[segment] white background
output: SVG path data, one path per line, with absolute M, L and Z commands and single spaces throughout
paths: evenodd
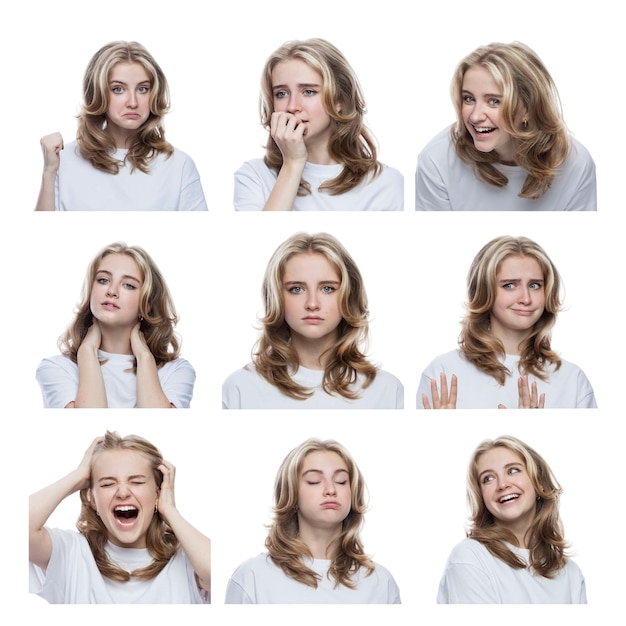
M 375 617 L 401 623 L 481 623 L 490 616 L 517 623 L 530 618 L 603 619 L 619 610 L 623 581 L 618 549 L 624 512 L 621 482 L 623 415 L 616 354 L 623 351 L 624 272 L 621 179 L 624 168 L 622 129 L 624 49 L 620 23 L 607 1 L 479 4 L 450 0 L 425 4 L 394 0 L 384 2 L 253 3 L 137 2 L 120 5 L 77 2 L 31 3 L 5 9 L 0 40 L 3 75 L 0 207 L 6 358 L 3 367 L 5 481 L 0 529 L 7 545 L 2 602 L 29 619 L 50 619 L 52 608 L 26 592 L 26 496 L 74 468 L 91 440 L 107 428 L 148 437 L 177 468 L 177 502 L 183 514 L 213 539 L 213 606 L 205 607 L 124 608 L 125 617 L 176 618 L 192 623 L 272 623 L 286 616 L 306 623 Z M 508 214 L 423 215 L 413 212 L 413 178 L 418 150 L 454 118 L 448 85 L 457 62 L 480 44 L 520 39 L 539 53 L 558 85 L 569 129 L 590 151 L 597 165 L 599 211 L 596 215 Z M 371 299 L 371 356 L 405 383 L 406 410 L 394 412 L 226 412 L 219 409 L 222 379 L 249 360 L 265 264 L 278 244 L 298 230 L 331 232 L 355 256 Z M 246 160 L 261 156 L 265 135 L 258 122 L 259 77 L 266 57 L 286 40 L 323 36 L 342 50 L 358 74 L 368 105 L 368 122 L 380 145 L 380 159 L 405 174 L 406 211 L 396 215 L 314 214 L 235 214 L 232 209 L 233 172 Z M 451 415 L 415 412 L 415 393 L 422 368 L 435 356 L 455 347 L 463 305 L 466 272 L 474 255 L 486 241 L 500 234 L 527 235 L 543 245 L 565 279 L 565 309 L 557 322 L 553 344 L 563 357 L 580 365 L 592 381 L 600 408 L 596 411 L 545 411 L 538 416 L 516 411 L 466 411 Z M 167 138 L 196 161 L 210 210 L 206 215 L 34 214 L 41 171 L 40 136 L 58 130 L 68 142 L 74 137 L 84 69 L 93 52 L 115 38 L 141 41 L 160 63 L 170 82 L 173 107 L 166 119 Z M 34 372 L 41 358 L 57 353 L 56 340 L 72 318 L 87 264 L 101 247 L 118 239 L 147 248 L 165 275 L 180 315 L 183 354 L 196 368 L 197 382 L 191 411 L 43 411 Z M 365 475 L 372 500 L 364 531 L 365 549 L 392 572 L 402 590 L 402 607 L 317 607 L 293 614 L 288 607 L 224 607 L 225 584 L 238 563 L 262 551 L 276 469 L 289 450 L 311 435 L 337 439 L 351 451 Z M 588 582 L 588 607 L 440 607 L 435 604 L 438 583 L 449 549 L 465 535 L 465 466 L 479 441 L 506 433 L 521 437 L 546 457 L 564 487 L 562 510 L 566 532 Z M 108 609 L 58 607 L 55 617 L 104 623 Z M 71 529 L 79 510 L 78 496 L 63 502 L 49 523 Z

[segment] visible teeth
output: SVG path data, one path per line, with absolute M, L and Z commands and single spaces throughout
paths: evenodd
M 137 508 L 131 505 L 125 505 L 123 506 L 119 506 L 115 507 L 115 510 L 118 511 L 122 511 L 124 512 L 129 511 L 133 511 Z
M 488 133 L 494 130 L 494 128 L 492 127 L 484 128 L 486 127 L 474 127 L 475 131 L 479 133 Z
M 499 501 L 501 503 L 507 502 L 518 498 L 520 496 L 516 495 L 509 495 L 501 498 Z

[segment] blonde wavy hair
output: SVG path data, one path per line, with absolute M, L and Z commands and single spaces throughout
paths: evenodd
M 260 111 L 261 123 L 269 132 L 272 114 L 275 110 L 272 73 L 278 63 L 298 58 L 322 76 L 322 96 L 324 109 L 332 120 L 333 130 L 328 149 L 331 156 L 344 166 L 342 172 L 335 178 L 323 183 L 318 189 L 328 191 L 330 195 L 339 195 L 353 189 L 368 175 L 377 176 L 383 168 L 377 159 L 377 148 L 373 137 L 365 124 L 366 105 L 356 74 L 342 53 L 333 45 L 324 39 L 315 38 L 302 41 L 288 41 L 269 56 L 266 62 L 261 79 Z M 269 168 L 277 172 L 282 168 L 282 154 L 270 134 L 267 141 L 264 161 Z M 311 193 L 309 183 L 301 179 L 298 195 L 303 196 Z
M 365 553 L 359 535 L 367 507 L 366 502 L 366 487 L 360 470 L 346 449 L 336 441 L 315 439 L 307 440 L 292 450 L 283 461 L 277 474 L 274 490 L 275 501 L 273 522 L 270 526 L 268 536 L 265 543 L 273 562 L 282 569 L 287 576 L 316 589 L 321 576 L 304 564 L 303 556 L 312 560 L 313 556 L 307 545 L 299 537 L 297 506 L 299 497 L 298 490 L 301 472 L 305 458 L 312 452 L 327 451 L 336 453 L 344 462 L 348 469 L 351 493 L 351 511 L 343 521 L 341 532 L 331 547 L 331 565 L 327 574 L 335 579 L 335 587 L 343 585 L 352 589 L 357 588 L 351 577 L 361 568 L 366 569 L 369 576 L 374 570 L 375 565 Z
M 544 381 L 548 379 L 547 367 L 551 364 L 556 372 L 561 366 L 561 359 L 551 348 L 551 331 L 561 307 L 561 280 L 557 269 L 544 250 L 535 242 L 525 237 L 500 236 L 492 240 L 483 247 L 473 260 L 467 278 L 467 312 L 462 322 L 459 345 L 465 357 L 479 369 L 496 379 L 500 385 L 504 385 L 506 377 L 512 374 L 498 358 L 506 354 L 502 342 L 492 334 L 490 317 L 496 298 L 497 285 L 496 276 L 504 260 L 511 256 L 531 257 L 536 260 L 542 271 L 544 280 L 545 306 L 543 313 L 533 327 L 531 333 L 520 345 L 519 370 L 521 374 L 531 374 Z
M 495 167 L 500 157 L 494 152 L 482 152 L 477 149 L 463 120 L 463 79 L 468 69 L 477 67 L 486 68 L 502 92 L 502 100 L 499 110 L 501 127 L 511 136 L 516 164 L 520 166 L 528 173 L 519 196 L 523 198 L 537 199 L 547 192 L 568 155 L 570 148 L 569 134 L 564 122 L 560 100 L 556 86 L 544 64 L 529 47 L 519 42 L 507 43 L 494 43 L 478 48 L 459 63 L 453 78 L 451 88 L 452 99 L 457 113 L 457 123 L 450 129 L 458 157 L 473 167 L 478 177 L 490 185 L 505 187 L 509 179 Z
M 147 74 L 150 81 L 150 113 L 147 121 L 137 131 L 132 140 L 125 158 L 131 165 L 131 171 L 138 169 L 145 173 L 150 173 L 150 161 L 160 154 L 165 154 L 168 159 L 173 153 L 174 149 L 165 139 L 163 118 L 170 108 L 169 90 L 165 75 L 156 61 L 142 45 L 136 42 L 114 41 L 99 49 L 89 62 L 83 80 L 83 103 L 78 117 L 77 143 L 82 156 L 86 159 L 97 169 L 116 175 L 123 163 L 112 156 L 116 149 L 115 141 L 107 131 L 107 112 L 110 100 L 110 89 L 109 82 L 112 70 L 119 63 L 139 63 Z
M 74 320 L 67 330 L 58 340 L 60 352 L 76 363 L 78 350 L 89 329 L 93 323 L 93 316 L 90 306 L 90 297 L 98 269 L 105 257 L 111 254 L 125 254 L 136 262 L 142 274 L 139 301 L 140 329 L 150 350 L 154 357 L 158 367 L 178 358 L 180 350 L 179 341 L 174 331 L 178 318 L 170 293 L 164 278 L 154 261 L 144 249 L 138 246 L 129 246 L 122 242 L 116 242 L 103 248 L 89 264 L 81 293 L 81 300 L 78 305 Z
M 291 343 L 291 331 L 285 319 L 285 312 L 283 279 L 286 263 L 296 254 L 321 254 L 335 267 L 340 277 L 339 296 L 339 307 L 342 318 L 337 329 L 337 339 L 331 350 L 325 369 L 322 386 L 326 393 L 340 395 L 348 399 L 359 398 L 359 392 L 352 389 L 358 375 L 364 376 L 363 389 L 370 385 L 377 373 L 377 368 L 369 362 L 360 347 L 367 343 L 369 327 L 367 297 L 362 277 L 353 259 L 337 239 L 326 233 L 309 234 L 297 232 L 278 247 L 267 265 L 262 290 L 265 313 L 261 320 L 262 333 L 253 350 L 252 360 L 259 374 L 283 393 L 298 400 L 304 400 L 312 395 L 313 391 L 295 382 L 292 377 L 299 367 L 298 355 Z
M 78 531 L 86 537 L 100 573 L 111 580 L 126 582 L 133 578 L 148 580 L 155 578 L 163 569 L 178 550 L 179 542 L 171 529 L 156 510 L 155 511 L 146 535 L 146 546 L 154 561 L 149 565 L 130 573 L 122 569 L 112 562 L 106 554 L 105 547 L 108 538 L 106 528 L 91 504 L 91 487 L 80 490 L 81 510 L 77 523 Z M 91 463 L 92 468 L 97 458 L 104 452 L 119 450 L 130 450 L 142 455 L 149 460 L 158 491 L 164 477 L 158 468 L 163 462 L 163 457 L 157 448 L 145 439 L 135 435 L 122 437 L 116 432 L 107 431 L 103 441 L 95 448 Z
M 498 447 L 506 448 L 520 457 L 524 464 L 532 485 L 537 495 L 535 518 L 528 532 L 529 564 L 533 571 L 546 578 L 552 578 L 566 565 L 568 558 L 566 554 L 567 544 L 564 538 L 563 528 L 559 513 L 559 498 L 563 490 L 545 460 L 532 448 L 515 437 L 509 436 L 502 436 L 494 440 L 485 440 L 474 451 L 469 467 L 467 483 L 467 497 L 471 513 L 470 524 L 467 536 L 482 543 L 492 555 L 500 559 L 512 568 L 523 569 L 527 567 L 526 563 L 510 550 L 506 544 L 519 545 L 513 531 L 495 525 L 493 515 L 488 511 L 483 498 L 478 473 L 478 462 L 483 453 Z

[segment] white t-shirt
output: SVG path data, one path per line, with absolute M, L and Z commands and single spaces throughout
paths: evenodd
M 597 198 L 595 165 L 588 151 L 575 138 L 570 138 L 571 144 L 570 154 L 560 167 L 550 189 L 538 199 L 519 198 L 528 171 L 518 166 L 495 164 L 496 168 L 502 172 L 509 180 L 505 187 L 497 187 L 478 178 L 472 166 L 464 162 L 457 156 L 450 134 L 450 128 L 446 128 L 427 144 L 418 157 L 415 186 L 416 200 L 416 210 L 491 211 L 597 211 Z
M 356 589 L 351 589 L 341 584 L 335 588 L 335 579 L 327 576 L 331 560 L 304 560 L 307 566 L 321 575 L 317 588 L 313 588 L 286 575 L 280 567 L 276 566 L 267 553 L 263 553 L 239 566 L 228 582 L 225 602 L 228 604 L 400 604 L 400 594 L 397 584 L 388 570 L 377 564 L 371 576 L 366 576 L 367 570 L 359 569 L 352 579 L 356 584 Z
M 297 400 L 283 393 L 259 374 L 253 364 L 236 371 L 227 378 L 222 387 L 222 407 L 226 409 L 400 409 L 404 407 L 404 390 L 401 382 L 394 375 L 382 370 L 378 371 L 375 378 L 369 386 L 361 391 L 361 396 L 353 401 L 342 396 L 327 394 L 322 387 L 324 370 L 312 370 L 300 366 L 292 378 L 298 383 L 313 390 L 314 394 L 305 400 Z M 363 382 L 357 382 L 359 387 Z
M 131 578 L 126 584 L 101 576 L 86 538 L 78 532 L 48 528 L 52 542 L 52 553 L 46 572 L 30 563 L 30 592 L 38 595 L 52 604 L 93 604 L 128 603 L 151 604 L 157 603 L 180 604 L 198 604 L 210 602 L 209 594 L 198 588 L 194 569 L 181 547 L 156 577 L 147 581 Z M 147 549 L 123 548 L 107 542 L 105 549 L 110 558 L 116 565 L 129 572 L 149 565 L 153 560 Z
M 321 184 L 338 176 L 344 168 L 341 164 L 329 165 L 313 164 L 306 162 L 302 178 L 310 184 L 311 193 L 304 196 L 296 196 L 292 210 L 297 211 L 402 211 L 404 207 L 404 180 L 402 174 L 397 170 L 384 165 L 379 175 L 373 179 L 369 176 L 354 188 L 347 192 L 337 195 L 330 195 L 326 190 L 318 191 Z M 234 205 L 236 211 L 262 211 L 277 180 L 277 173 L 266 166 L 262 158 L 245 162 L 235 174 Z
M 70 142 L 60 153 L 60 166 L 56 176 L 55 193 L 55 209 L 61 211 L 208 211 L 197 169 L 192 159 L 182 151 L 176 149 L 167 160 L 162 153 L 149 163 L 150 173 L 146 174 L 136 168 L 131 174 L 131 164 L 125 163 L 115 175 L 96 169 L 89 161 L 82 157 L 76 142 Z M 112 156 L 123 162 L 128 151 L 118 148 Z
M 585 582 L 581 570 L 570 558 L 567 563 L 552 579 L 534 574 L 530 568 L 522 569 L 513 568 L 491 554 L 484 545 L 474 539 L 467 539 L 456 545 L 448 560 L 440 585 L 437 600 L 441 604 L 587 604 Z M 510 549 L 528 564 L 529 550 L 507 544 Z
M 426 394 L 432 408 L 430 381 L 434 379 L 439 386 L 440 373 L 445 373 L 449 387 L 453 373 L 457 376 L 458 386 L 457 400 L 456 409 L 497 409 L 499 404 L 503 404 L 509 409 L 519 408 L 518 380 L 521 375 L 518 368 L 520 357 L 509 355 L 502 361 L 512 374 L 506 377 L 504 386 L 500 386 L 493 377 L 480 370 L 466 359 L 462 352 L 458 349 L 442 355 L 433 360 L 422 374 L 417 394 L 417 409 L 423 409 L 422 394 Z M 548 367 L 549 377 L 545 382 L 529 374 L 529 385 L 536 381 L 539 396 L 545 392 L 545 408 L 597 408 L 593 388 L 583 371 L 572 363 L 562 360 L 560 369 L 555 372 L 552 367 Z
M 41 388 L 45 408 L 63 408 L 75 400 L 79 382 L 78 365 L 65 355 L 57 355 L 43 360 L 37 368 L 36 376 Z M 98 357 L 106 360 L 101 369 L 109 408 L 134 408 L 136 404 L 136 375 L 127 369 L 132 367 L 134 356 L 113 354 L 98 350 Z M 189 408 L 195 380 L 195 371 L 189 362 L 181 358 L 163 364 L 157 371 L 162 390 L 169 401 L 177 408 Z

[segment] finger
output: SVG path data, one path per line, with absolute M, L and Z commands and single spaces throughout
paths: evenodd
M 500 409 L 507 409 L 507 407 L 505 405 L 501 404 L 499 404 L 497 408 Z
M 538 407 L 539 403 L 537 385 L 536 381 L 533 381 L 531 388 L 530 406 L 531 408 Z
M 431 409 L 430 404 L 428 400 L 427 394 L 422 394 L 422 400 L 423 408 L 426 409 L 430 410 Z
M 543 409 L 545 406 L 545 393 L 542 393 L 539 399 L 538 408 Z
M 436 379 L 431 379 L 430 383 L 431 391 L 431 395 L 433 403 L 433 408 L 438 408 L 439 402 L 439 393 Z
M 449 403 L 452 406 L 456 407 L 457 398 L 458 382 L 456 375 L 452 375 L 451 380 L 450 392 Z
M 443 406 L 447 405 L 448 401 L 448 391 L 447 378 L 445 373 L 440 373 L 440 399 Z
M 519 404 L 519 408 L 530 408 L 530 392 L 529 392 L 527 376 L 523 376 L 518 379 L 518 388 Z

